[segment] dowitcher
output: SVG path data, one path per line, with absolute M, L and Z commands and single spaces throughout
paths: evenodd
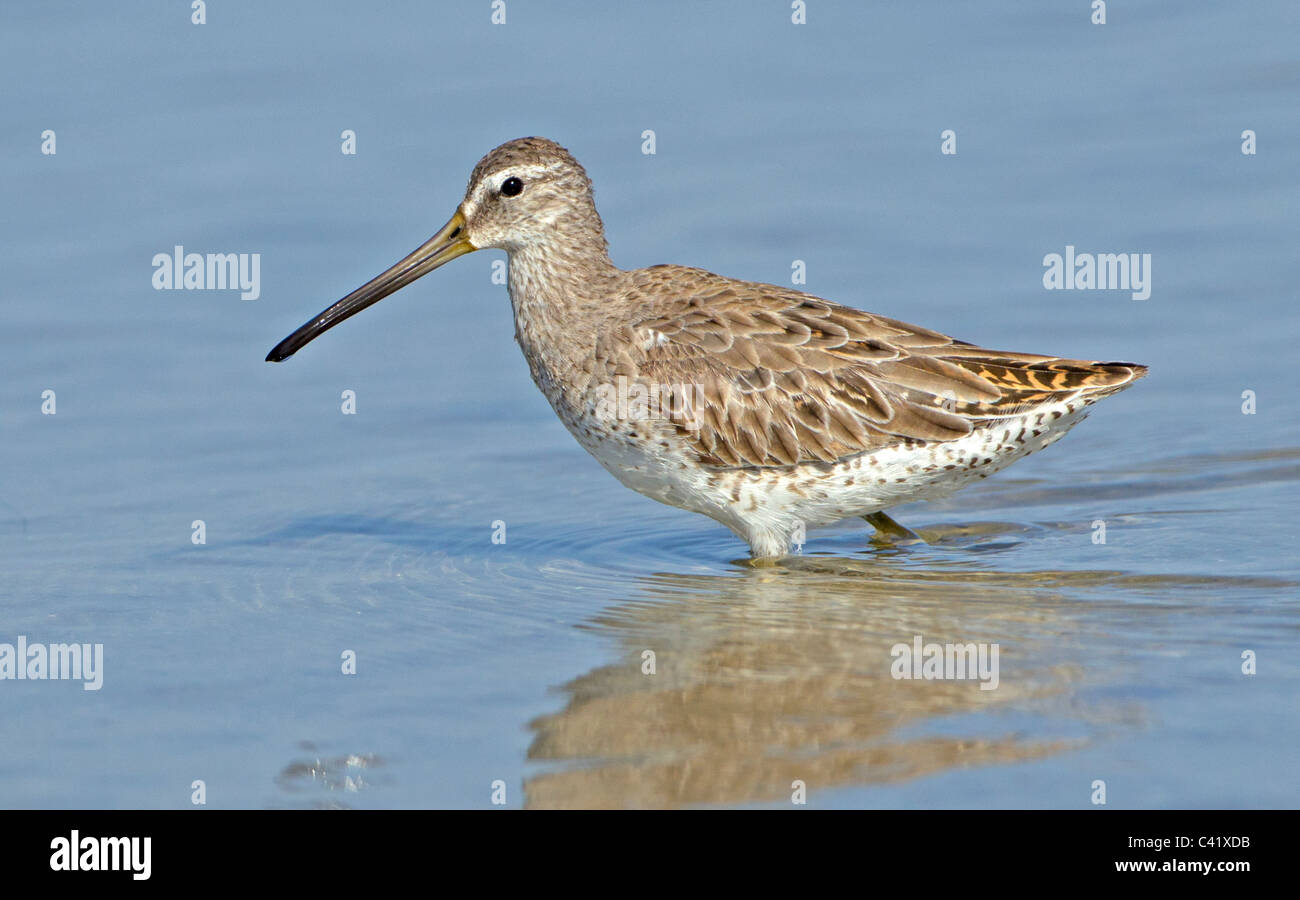
M 1089 406 L 1145 375 L 1146 367 L 1131 363 L 1085 361 L 990 349 L 784 287 L 726 278 L 700 269 L 667 264 L 623 271 L 611 262 L 590 179 L 575 158 L 551 140 L 533 137 L 510 141 L 489 152 L 473 170 L 464 199 L 446 226 L 406 257 L 305 324 L 270 351 L 267 361 L 283 361 L 326 330 L 457 256 L 492 247 L 508 253 L 508 286 L 518 340 L 537 385 L 578 442 L 623 484 L 658 501 L 710 516 L 746 540 L 755 559 L 781 557 L 810 529 L 860 515 L 884 533 L 911 534 L 883 511 L 902 503 L 942 496 L 1054 442 L 1085 416 Z

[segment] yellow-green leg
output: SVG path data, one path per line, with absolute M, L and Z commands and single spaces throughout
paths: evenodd
M 879 511 L 862 517 L 867 521 L 877 530 L 878 536 L 887 536 L 892 538 L 924 542 L 922 538 L 914 532 L 899 523 L 882 511 Z

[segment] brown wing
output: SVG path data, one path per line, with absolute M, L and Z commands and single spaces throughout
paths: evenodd
M 663 413 L 691 442 L 705 464 L 728 467 L 782 466 L 817 460 L 830 462 L 905 441 L 946 441 L 960 438 L 988 421 L 1020 413 L 1044 403 L 1081 394 L 1088 402 L 1120 389 L 1146 372 L 1145 367 L 1127 363 L 1101 363 L 983 349 L 936 332 L 843 306 L 778 286 L 735 281 L 697 269 L 663 265 L 629 274 L 640 277 L 631 296 L 647 317 L 599 343 L 596 366 L 607 377 L 622 375 L 676 396 Z

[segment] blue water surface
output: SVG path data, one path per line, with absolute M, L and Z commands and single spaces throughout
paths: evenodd
M 1085 3 L 871 4 L 817 0 L 797 26 L 787 3 L 509 3 L 503 25 L 484 3 L 265 4 L 228 0 L 193 25 L 189 4 L 8 4 L 1 16 L 3 210 L 0 223 L 0 641 L 103 644 L 103 688 L 66 681 L 0 680 L 0 807 L 190 807 L 199 780 L 209 807 L 487 807 L 499 781 L 508 806 L 788 806 L 797 780 L 812 807 L 1090 807 L 1101 779 L 1111 807 L 1250 807 L 1300 804 L 1297 532 L 1300 400 L 1294 390 L 1300 273 L 1299 9 L 1293 2 L 1112 4 L 1102 26 Z M 809 292 L 993 347 L 1151 365 L 1149 378 L 1103 405 L 1061 444 L 945 501 L 895 511 L 929 543 L 895 548 L 872 544 L 861 521 L 817 532 L 785 567 L 750 569 L 739 540 L 712 521 L 654 503 L 619 486 L 571 439 L 529 379 L 491 250 L 459 260 L 329 333 L 283 366 L 262 359 L 293 328 L 424 241 L 455 210 L 474 162 L 497 143 L 531 133 L 561 141 L 588 167 L 617 264 L 682 263 L 784 285 L 802 260 Z M 999 645 L 1000 686 L 891 678 L 891 646 L 914 639 Z M 1151 254 L 1152 292 L 1044 290 L 1043 257 L 1066 250 Z M 261 291 L 155 290 L 153 258 L 181 245 L 190 253 L 258 253 Z

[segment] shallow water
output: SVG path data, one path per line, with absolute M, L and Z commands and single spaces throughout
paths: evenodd
M 103 689 L 56 681 L 0 681 L 0 806 L 187 807 L 198 778 L 212 807 L 485 806 L 498 779 L 511 806 L 789 805 L 792 781 L 806 782 L 809 806 L 1087 807 L 1100 778 L 1111 806 L 1293 806 L 1300 803 L 1296 517 L 1300 452 L 1295 366 L 1298 125 L 1294 3 L 1115 6 L 1105 27 L 1087 24 L 1087 5 L 989 4 L 871 10 L 821 0 L 798 27 L 785 10 L 738 3 L 661 9 L 518 3 L 493 27 L 488 3 L 329 12 L 313 4 L 209 4 L 208 25 L 190 25 L 188 9 L 45 5 L 4 11 L 6 215 L 0 218 L 4 321 L 0 349 L 0 639 L 104 644 Z M 529 380 L 489 251 L 456 262 L 334 331 L 280 367 L 261 362 L 267 350 L 298 324 L 420 243 L 452 213 L 474 161 L 498 142 L 531 132 L 564 142 L 592 173 L 616 262 L 629 267 L 671 261 L 781 284 L 804 259 L 812 292 L 991 346 L 1151 364 L 1150 377 L 1102 405 L 1060 444 L 944 501 L 894 511 L 926 544 L 881 546 L 861 521 L 819 531 L 781 567 L 744 566 L 745 547 L 720 525 L 628 493 L 574 443 Z M 1065 248 L 1153 254 L 1153 293 L 1044 291 L 1042 257 Z M 152 290 L 151 258 L 179 243 L 191 251 L 261 253 L 261 293 Z M 914 638 L 999 645 L 1000 685 L 892 679 L 890 647 Z M 940 131 L 956 129 L 958 155 L 940 155 Z M 341 130 L 357 131 L 357 155 L 340 154 Z M 1239 152 L 1245 128 L 1259 133 L 1258 155 Z M 57 155 L 39 153 L 42 130 L 56 130 Z M 656 130 L 657 153 L 641 154 L 642 130 Z M 1241 674 L 1244 650 L 1257 654 L 1258 675 Z M 356 415 L 341 413 L 342 391 L 356 391 Z M 357 675 L 339 672 L 347 650 L 357 653 Z

